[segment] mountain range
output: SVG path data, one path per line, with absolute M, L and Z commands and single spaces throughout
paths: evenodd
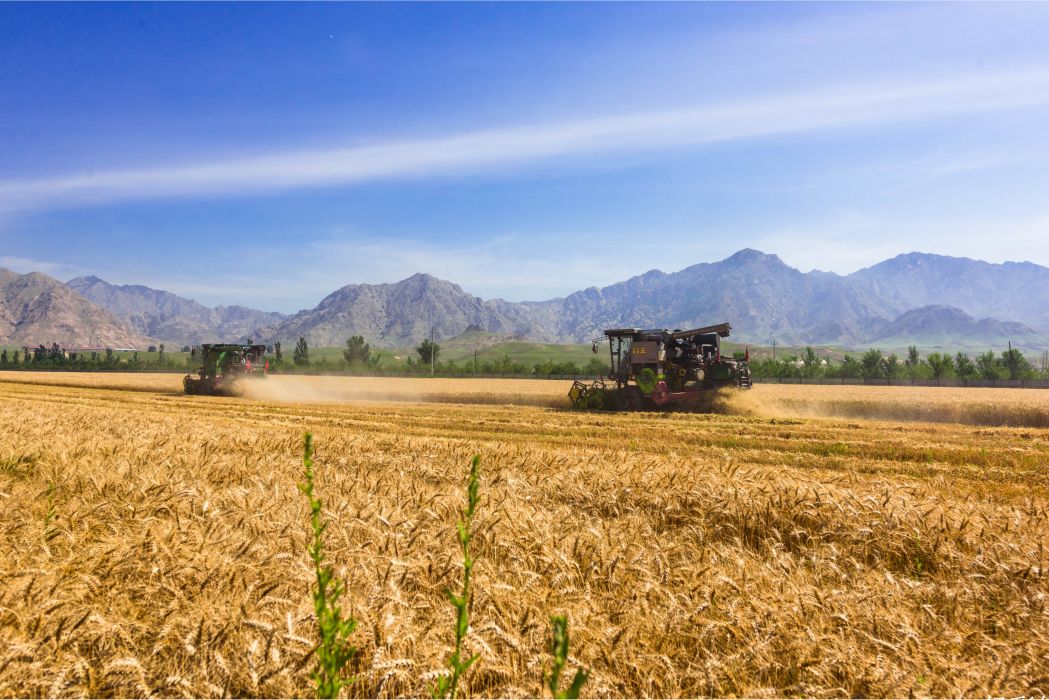
M 92 276 L 74 278 L 66 284 L 70 289 L 125 321 L 137 332 L 145 336 L 182 345 L 195 345 L 204 342 L 213 342 L 217 338 L 238 338 L 255 334 L 257 329 L 279 323 L 287 317 L 283 314 L 262 311 L 242 306 L 221 306 L 209 308 L 197 302 L 168 292 L 139 285 L 114 285 Z
M 375 345 L 398 348 L 425 338 L 431 321 L 439 338 L 452 338 L 471 326 L 539 342 L 587 342 L 607 327 L 651 327 L 690 328 L 724 320 L 732 322 L 734 338 L 759 343 L 867 345 L 889 339 L 970 344 L 1043 343 L 1049 335 L 1049 268 L 1027 263 L 992 264 L 968 259 L 918 253 L 904 254 L 846 276 L 817 271 L 804 273 L 785 264 L 779 257 L 746 248 L 721 261 L 694 265 L 672 274 L 654 270 L 610 286 L 588 288 L 562 298 L 536 302 L 512 302 L 476 298 L 452 283 L 420 273 L 395 284 L 352 284 L 333 292 L 312 310 L 303 311 L 264 331 L 265 338 L 288 341 L 302 336 L 322 347 L 341 344 L 349 334 L 360 334 Z
M 653 270 L 614 285 L 584 289 L 562 298 L 531 302 L 480 299 L 453 283 L 420 273 L 393 284 L 350 284 L 329 294 L 314 308 L 289 316 L 236 306 L 207 307 L 174 294 L 139 285 L 112 285 L 96 277 L 78 277 L 65 285 L 37 272 L 25 276 L 0 270 L 0 343 L 85 342 L 87 337 L 131 344 L 162 340 L 177 345 L 252 337 L 258 340 L 292 342 L 304 335 L 313 346 L 339 346 L 351 335 L 360 335 L 377 347 L 403 347 L 423 340 L 432 325 L 438 338 L 448 339 L 471 327 L 538 342 L 586 342 L 608 327 L 693 327 L 726 320 L 732 323 L 734 339 L 756 343 L 862 346 L 937 343 L 1002 345 L 1007 339 L 1023 347 L 1044 343 L 1049 336 L 1049 268 L 1027 262 L 995 264 L 970 259 L 920 253 L 906 253 L 845 276 L 820 271 L 802 272 L 787 265 L 777 256 L 746 248 L 721 261 L 694 265 L 673 273 Z

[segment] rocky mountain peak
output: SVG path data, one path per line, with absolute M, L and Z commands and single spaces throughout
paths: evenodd
M 108 312 L 96 306 L 55 279 L 42 273 L 32 272 L 21 275 L 7 271 L 0 275 L 0 343 L 37 345 L 57 342 L 64 345 L 106 347 L 145 347 L 151 339 L 140 334 Z

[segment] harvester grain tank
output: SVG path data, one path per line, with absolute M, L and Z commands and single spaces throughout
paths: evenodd
M 264 378 L 270 368 L 265 358 L 266 346 L 247 344 L 202 344 L 199 349 L 202 364 L 196 376 L 188 375 L 183 380 L 185 394 L 232 395 L 236 383 L 244 379 Z M 198 353 L 196 348 L 191 351 L 191 356 L 196 357 Z
M 728 322 L 689 330 L 641 330 L 630 328 L 606 329 L 603 337 L 594 341 L 593 348 L 596 353 L 599 343 L 608 342 L 610 351 L 610 371 L 608 380 L 600 379 L 590 383 L 576 381 L 568 394 L 572 404 L 578 408 L 601 408 L 627 410 L 681 406 L 698 403 L 710 391 L 726 387 L 748 389 L 752 387 L 748 353 L 741 361 L 721 354 L 721 339 L 729 336 L 731 328 Z

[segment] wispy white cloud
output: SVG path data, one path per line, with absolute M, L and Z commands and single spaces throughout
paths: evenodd
M 670 110 L 605 116 L 539 125 L 489 129 L 423 139 L 343 148 L 281 152 L 248 157 L 205 160 L 196 164 L 132 169 L 115 169 L 37 179 L 0 181 L 0 208 L 18 209 L 167 197 L 228 195 L 321 186 L 346 185 L 384 179 L 460 175 L 529 164 L 548 159 L 630 151 L 668 151 L 697 145 L 810 132 L 874 126 L 962 114 L 1013 109 L 1049 103 L 1049 69 L 970 77 L 845 87 Z

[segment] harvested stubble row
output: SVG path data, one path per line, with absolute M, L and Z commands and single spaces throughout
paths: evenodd
M 482 502 L 475 521 L 475 593 L 466 648 L 483 656 L 463 681 L 471 695 L 538 695 L 547 655 L 549 613 L 566 612 L 572 625 L 572 665 L 590 668 L 589 695 L 1016 695 L 1049 692 L 1049 615 L 1046 610 L 1049 521 L 1049 430 L 710 415 L 582 414 L 522 406 L 284 403 L 17 383 L 0 381 L 0 696 L 309 695 L 313 638 L 305 503 L 297 490 L 302 430 L 316 432 L 318 487 L 330 520 L 328 557 L 347 580 L 352 612 L 359 620 L 356 695 L 424 695 L 450 650 L 451 613 L 442 589 L 455 586 L 460 569 L 454 526 L 471 455 L 483 456 Z

